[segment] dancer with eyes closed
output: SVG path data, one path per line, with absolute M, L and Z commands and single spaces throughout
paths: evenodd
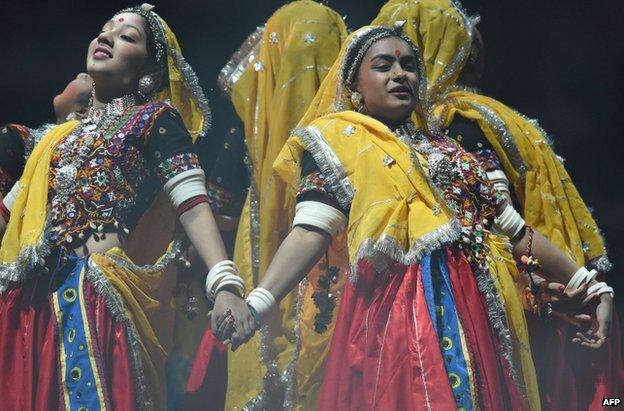
M 496 195 L 478 160 L 451 139 L 431 129 L 424 116 L 427 85 L 418 49 L 400 28 L 369 26 L 352 33 L 306 114 L 273 165 L 280 176 L 299 191 L 292 231 L 280 246 L 258 287 L 228 309 L 249 307 L 258 324 L 306 274 L 336 234 L 346 230 L 352 280 L 346 284 L 334 330 L 318 405 L 319 409 L 441 409 L 452 407 L 467 409 L 529 409 L 514 362 L 513 347 L 503 305 L 494 280 L 496 265 L 491 263 L 490 230 L 496 229 L 509 236 L 513 256 L 524 262 L 527 270 L 538 270 L 550 280 L 566 283 L 580 268 L 523 220 L 507 200 Z M 612 308 L 612 291 L 598 285 L 603 292 L 595 314 L 602 327 L 608 327 Z M 242 339 L 248 337 L 233 325 L 226 331 Z M 316 175 L 314 188 L 302 183 Z M 410 119 L 415 111 L 419 127 Z
M 210 120 L 208 104 L 193 71 L 183 57 L 177 39 L 164 20 L 153 11 L 153 6 L 145 4 L 118 12 L 106 22 L 87 50 L 87 72 L 94 82 L 93 102 L 84 118 L 59 124 L 41 137 L 30 154 L 16 189 L 0 251 L 0 388 L 4 409 L 166 409 L 164 369 L 168 346 L 170 301 L 162 298 L 162 288 L 167 280 L 162 271 L 178 254 L 181 241 L 175 240 L 154 265 L 138 266 L 126 255 L 127 245 L 141 218 L 161 190 L 167 195 L 185 233 L 210 271 L 210 297 L 217 307 L 244 291 L 244 284 L 232 262 L 227 257 L 207 201 L 204 176 L 192 147 L 193 140 L 207 131 Z M 232 311 L 242 328 L 253 321 L 248 312 Z M 161 235 L 169 234 L 164 220 Z

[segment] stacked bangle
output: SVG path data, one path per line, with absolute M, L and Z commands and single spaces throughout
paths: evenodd
M 508 204 L 502 213 L 497 217 L 496 222 L 497 226 L 500 230 L 502 232 L 510 238 L 513 239 L 522 229 L 525 225 L 525 222 L 518 212 L 514 209 L 512 205 Z
M 583 285 L 588 285 L 594 280 L 597 275 L 597 271 L 593 270 L 589 271 L 584 267 L 580 267 L 577 271 L 571 278 L 566 286 L 565 291 L 570 292 L 576 290 Z M 590 286 L 587 290 L 587 294 L 596 294 L 601 295 L 605 293 L 609 293 L 613 298 L 614 292 L 613 288 L 609 286 L 604 282 L 598 282 Z
M 251 291 L 247 297 L 246 301 L 249 306 L 252 313 L 254 317 L 256 323 L 256 327 L 259 327 L 261 319 L 277 305 L 276 301 L 273 295 L 267 290 L 263 288 L 258 287 Z
M 238 269 L 235 263 L 229 260 L 224 260 L 212 266 L 206 278 L 206 293 L 207 297 L 210 301 L 214 301 L 218 292 L 225 287 L 229 287 L 235 290 L 241 298 L 244 296 L 245 291 L 245 287 L 243 279 L 239 275 Z

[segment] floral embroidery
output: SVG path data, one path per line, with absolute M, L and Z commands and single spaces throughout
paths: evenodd
M 245 197 L 244 195 L 234 195 L 229 191 L 209 181 L 207 184 L 207 188 L 208 200 L 212 210 L 214 213 L 229 216 L 239 216 L 244 205 Z
M 77 182 L 74 193 L 62 204 L 51 201 L 50 208 L 53 230 L 50 240 L 56 245 L 85 238 L 87 232 L 103 233 L 106 229 L 125 230 L 134 223 L 129 218 L 140 214 L 151 202 L 157 192 L 157 184 L 154 171 L 150 169 L 146 153 L 149 133 L 158 116 L 171 108 L 162 102 L 157 102 L 128 108 L 118 121 L 97 138 L 90 152 L 76 176 Z M 49 179 L 49 191 L 48 198 L 54 198 L 56 175 L 60 159 L 65 154 L 57 150 L 52 155 Z M 193 161 L 191 155 L 177 155 L 178 159 L 172 161 L 168 176 L 175 174 L 175 170 L 198 167 L 198 160 Z M 189 165 L 181 164 L 188 159 Z
M 315 171 L 301 178 L 301 179 L 297 193 L 297 197 L 298 197 L 308 192 L 319 192 L 333 197 L 328 184 L 326 180 L 324 175 L 319 171 Z
M 163 183 L 183 172 L 188 170 L 200 168 L 199 160 L 196 154 L 191 152 L 182 152 L 184 153 L 179 153 L 172 156 L 159 163 L 156 170 L 158 176 Z
M 483 170 L 487 172 L 498 170 L 503 170 L 502 166 L 498 157 L 494 150 L 490 149 L 482 149 L 472 153 L 480 163 Z

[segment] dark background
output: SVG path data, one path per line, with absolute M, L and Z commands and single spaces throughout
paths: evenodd
M 557 152 L 566 159 L 566 166 L 586 202 L 595 210 L 594 215 L 605 234 L 615 268 L 609 280 L 620 293 L 624 293 L 624 284 L 620 271 L 624 265 L 624 195 L 621 166 L 624 161 L 621 139 L 624 123 L 622 78 L 624 61 L 624 2 L 614 1 L 476 0 L 464 0 L 468 12 L 481 14 L 482 20 L 479 26 L 485 40 L 487 68 L 482 85 L 483 91 L 533 118 L 539 118 L 541 125 L 554 136 Z M 2 62 L 0 66 L 0 96 L 3 103 L 0 112 L 0 124 L 10 122 L 35 126 L 52 118 L 51 100 L 79 71 L 84 71 L 86 50 L 89 42 L 99 31 L 104 22 L 120 9 L 133 4 L 125 2 L 79 2 L 58 0 L 53 2 L 19 1 L 3 2 L 0 35 L 2 42 Z M 217 73 L 232 53 L 253 29 L 264 22 L 285 1 L 267 0 L 262 1 L 242 0 L 219 1 L 180 0 L 155 2 L 157 9 L 177 34 L 187 59 L 195 69 L 210 97 L 215 117 L 214 137 L 220 137 L 233 120 L 224 116 L 228 102 L 214 91 Z M 346 17 L 348 26 L 354 29 L 371 21 L 384 2 L 379 0 L 333 0 L 327 4 Z

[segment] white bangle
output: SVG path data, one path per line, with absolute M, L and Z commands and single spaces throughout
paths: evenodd
M 192 169 L 183 172 L 175 176 L 166 182 L 163 188 L 165 192 L 169 195 L 170 200 L 176 210 L 185 201 L 199 195 L 207 195 L 205 184 L 205 175 L 203 169 Z
M 614 296 L 614 292 L 613 288 L 609 286 L 604 282 L 599 282 L 589 287 L 588 291 L 587 289 L 587 295 L 592 294 L 597 293 L 595 294 L 601 295 L 607 293 L 611 294 L 612 298 Z
M 210 270 L 206 278 L 206 293 L 207 297 L 210 301 L 214 301 L 218 292 L 225 286 L 233 286 L 239 293 L 241 297 L 244 296 L 245 290 L 243 279 L 239 275 L 238 268 L 234 262 L 230 260 L 223 260 L 213 266 Z
M 316 227 L 328 233 L 333 237 L 344 229 L 347 223 L 347 217 L 339 210 L 329 205 L 316 201 L 302 201 L 296 205 L 296 213 L 293 222 L 293 226 L 302 225 L 308 225 Z
M 493 186 L 495 191 L 510 194 L 509 187 L 509 181 L 507 177 L 503 171 L 499 170 L 494 170 L 486 173 L 488 178 L 491 182 Z
M 584 284 L 588 284 L 597 276 L 597 271 L 593 270 L 589 271 L 584 267 L 580 267 L 572 277 L 569 281 L 564 291 L 572 292 L 577 289 Z
M 502 232 L 506 235 L 511 239 L 515 237 L 521 230 L 525 226 L 525 222 L 518 212 L 515 210 L 511 204 L 507 204 L 506 208 L 503 211 L 497 218 L 495 221 L 498 228 Z
M 258 287 L 251 291 L 247 297 L 246 301 L 256 312 L 261 318 L 273 309 L 277 304 L 275 299 L 273 295 L 267 290 L 263 288 Z

